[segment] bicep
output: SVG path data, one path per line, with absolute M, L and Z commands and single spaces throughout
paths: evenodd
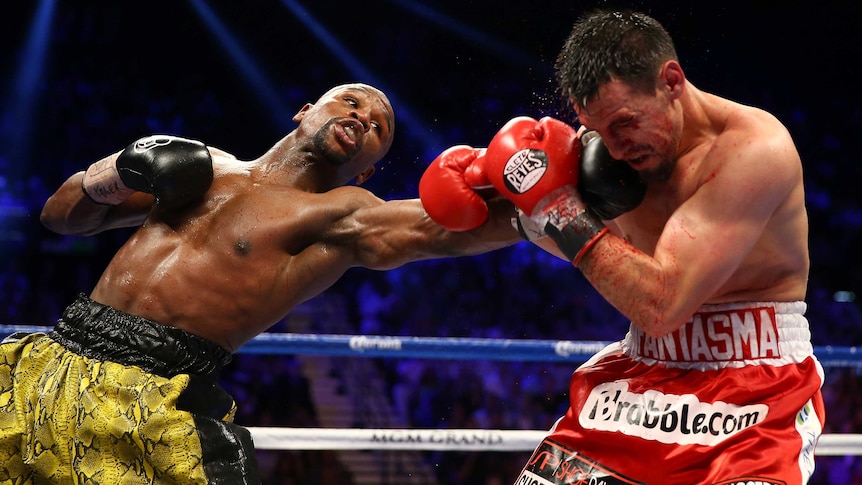
M 359 265 L 375 269 L 390 269 L 417 260 L 479 254 L 501 248 L 519 242 L 520 238 L 511 224 L 511 216 L 514 212 L 510 202 L 501 199 L 488 201 L 490 218 L 479 227 L 469 231 L 458 232 L 448 231 L 432 220 L 425 211 L 419 199 L 387 201 L 357 210 L 353 216 L 357 234 L 355 252 Z
M 352 217 L 356 233 L 354 249 L 357 265 L 375 269 L 391 269 L 409 262 L 429 258 L 443 249 L 437 244 L 444 239 L 445 231 L 428 217 L 418 199 L 389 201 L 356 210 Z
M 667 294 L 676 296 L 670 308 L 676 307 L 681 315 L 690 313 L 710 298 L 735 272 L 756 240 L 758 231 L 753 219 L 735 219 L 724 225 L 712 217 L 707 205 L 693 203 L 686 207 L 681 207 L 665 226 L 653 256 L 662 269 L 665 276 L 663 280 L 668 283 Z
M 674 212 L 662 232 L 653 257 L 664 268 L 672 268 L 675 284 L 672 292 L 679 296 L 678 305 L 686 311 L 692 310 L 710 298 L 735 273 L 759 239 L 776 208 L 787 195 L 792 179 L 792 168 L 782 163 L 772 163 L 762 159 L 738 163 L 729 163 L 709 180 L 701 185 L 695 193 Z

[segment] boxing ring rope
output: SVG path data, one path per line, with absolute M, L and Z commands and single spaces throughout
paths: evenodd
M 544 430 L 451 429 L 369 429 L 347 428 L 293 428 L 249 427 L 256 448 L 263 450 L 387 450 L 391 451 L 418 450 L 459 451 L 523 451 L 532 452 L 548 432 Z M 820 437 L 816 450 L 817 456 L 833 456 L 862 455 L 862 434 L 825 434 Z
M 553 362 L 582 363 L 610 343 L 599 341 L 582 341 L 432 337 L 372 336 L 324 334 L 262 333 L 239 349 L 239 354 L 288 355 L 309 355 L 433 359 Z M 432 450 L 455 451 L 532 451 L 545 435 L 547 430 L 449 429 L 394 429 L 249 427 L 257 449 L 266 450 Z M 824 434 L 817 445 L 816 454 L 822 456 L 862 455 L 862 434 Z M 824 367 L 862 367 L 862 347 L 814 346 L 814 352 Z M 0 325 L 0 339 L 16 332 L 49 332 L 52 327 L 25 325 Z
M 611 342 L 603 341 L 582 341 L 484 338 L 376 336 L 324 334 L 264 333 L 257 336 L 238 350 L 239 354 L 286 355 L 312 355 L 436 359 L 551 362 L 567 362 L 582 363 Z M 862 367 L 862 347 L 814 346 L 814 353 L 824 367 Z M 52 327 L 28 325 L 0 325 L 0 339 L 14 332 L 50 332 Z

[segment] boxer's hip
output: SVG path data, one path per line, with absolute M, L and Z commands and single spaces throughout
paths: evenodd
M 691 369 L 705 370 L 752 365 L 767 365 L 778 366 L 801 362 L 813 356 L 808 320 L 804 317 L 806 303 L 799 302 L 778 302 L 740 303 L 704 306 L 680 328 L 662 337 L 650 337 L 633 324 L 622 343 L 623 352 L 639 362 Z
M 140 367 L 150 373 L 167 377 L 179 374 L 213 375 L 231 360 L 231 354 L 214 343 L 174 327 L 170 327 L 133 315 L 115 309 L 97 302 L 82 294 L 78 299 L 66 308 L 62 316 L 49 336 L 71 351 L 92 358 Z

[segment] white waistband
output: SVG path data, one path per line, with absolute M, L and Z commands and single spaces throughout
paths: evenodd
M 701 370 L 752 365 L 769 365 L 778 366 L 800 362 L 813 355 L 808 320 L 803 316 L 807 308 L 805 301 L 789 302 L 753 302 L 712 305 L 705 305 L 683 326 L 667 335 L 657 338 L 648 336 L 636 326 L 630 324 L 630 330 L 621 344 L 625 354 L 645 364 L 697 369 Z

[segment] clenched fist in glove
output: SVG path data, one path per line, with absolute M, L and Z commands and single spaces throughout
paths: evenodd
M 487 178 L 500 194 L 510 200 L 530 218 L 532 222 L 554 240 L 560 249 L 576 266 L 586 252 L 608 230 L 601 218 L 610 219 L 636 207 L 643 198 L 644 188 L 635 171 L 624 162 L 613 160 L 606 151 L 600 139 L 592 139 L 583 150 L 576 131 L 568 124 L 550 117 L 537 120 L 527 117 L 518 117 L 509 121 L 493 138 L 486 151 L 484 165 Z
M 484 173 L 483 158 L 485 149 L 475 148 L 465 145 L 458 145 L 445 150 L 428 166 L 419 183 L 419 196 L 426 211 L 431 219 L 450 231 L 464 231 L 480 227 L 488 218 L 488 206 L 479 191 L 491 187 Z
M 98 204 L 119 205 L 136 191 L 149 193 L 155 196 L 155 204 L 164 209 L 177 209 L 197 200 L 207 191 L 213 180 L 213 163 L 211 154 L 204 144 L 198 141 L 165 135 L 155 135 L 139 139 L 130 145 L 116 157 L 109 157 L 93 164 L 87 169 L 82 180 L 82 189 L 89 198 Z

